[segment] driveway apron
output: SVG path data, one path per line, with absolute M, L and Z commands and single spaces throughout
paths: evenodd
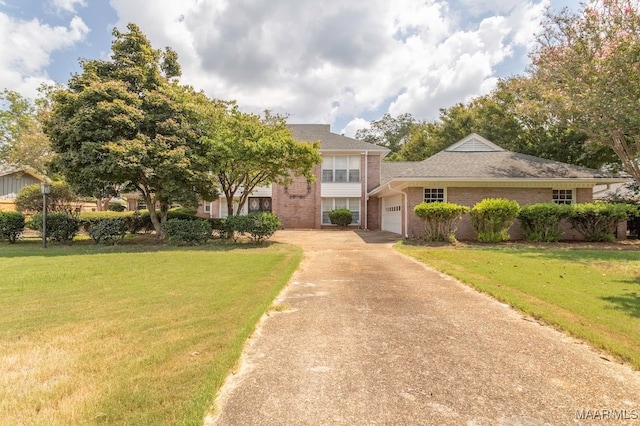
M 382 232 L 348 231 L 278 231 L 274 240 L 302 246 L 306 257 L 277 301 L 287 310 L 267 313 L 246 347 L 237 370 L 229 376 L 216 401 L 216 406 L 204 421 L 209 425 L 552 425 L 603 423 L 640 425 L 640 373 L 611 360 L 577 340 L 520 314 L 513 309 L 395 251 L 392 247 L 396 235 Z

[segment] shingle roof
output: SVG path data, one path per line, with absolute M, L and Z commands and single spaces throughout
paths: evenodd
M 385 183 L 395 178 L 456 179 L 500 180 L 509 179 L 580 179 L 615 178 L 616 176 L 605 172 L 509 151 L 477 152 L 460 152 L 444 150 L 421 162 L 383 162 L 381 166 L 381 182 Z
M 388 149 L 380 146 L 358 140 L 331 132 L 329 124 L 289 124 L 288 126 L 296 140 L 309 142 L 316 141 L 320 141 L 320 149 L 329 151 L 340 150 L 377 151 L 383 153 L 389 153 Z

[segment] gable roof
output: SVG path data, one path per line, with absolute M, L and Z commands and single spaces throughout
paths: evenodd
M 373 144 L 330 132 L 330 124 L 287 124 L 295 139 L 299 141 L 320 141 L 320 150 L 329 151 L 373 151 L 385 155 L 390 151 L 386 148 Z
M 10 175 L 16 173 L 23 173 L 29 175 L 38 180 L 43 181 L 49 181 L 45 176 L 41 175 L 36 171 L 30 167 L 24 166 L 19 167 L 8 164 L 4 162 L 0 161 L 0 177 Z
M 473 134 L 420 162 L 381 162 L 381 184 L 378 188 L 390 184 L 398 186 L 414 181 L 473 182 L 503 182 L 526 181 L 565 182 L 604 183 L 620 182 L 629 180 L 606 172 L 524 154 L 508 151 L 477 135 Z M 373 193 L 379 192 L 379 189 L 373 189 Z

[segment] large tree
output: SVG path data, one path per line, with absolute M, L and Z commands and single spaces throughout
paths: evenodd
M 19 167 L 28 167 L 43 175 L 48 175 L 47 166 L 53 155 L 48 137 L 44 133 L 41 123 L 49 112 L 49 104 L 47 100 L 47 88 L 42 88 L 40 96 L 35 102 L 14 91 L 5 90 L 0 93 L 0 104 L 4 104 L 0 112 L 0 160 Z
M 532 56 L 531 78 L 537 80 L 547 105 L 558 115 L 570 120 L 576 128 L 583 132 L 594 142 L 611 148 L 619 158 L 624 169 L 640 182 L 640 166 L 638 162 L 640 153 L 640 90 L 640 21 L 639 0 L 592 0 L 578 13 L 571 13 L 566 9 L 556 14 L 549 14 L 544 24 L 544 31 L 539 38 L 539 44 Z
M 390 149 L 392 153 L 398 152 L 409 136 L 413 127 L 415 120 L 412 115 L 408 113 L 402 114 L 396 117 L 391 116 L 389 113 L 385 113 L 382 118 L 372 121 L 369 128 L 361 129 L 356 132 L 355 138 L 367 142 L 383 146 Z
M 209 158 L 219 182 L 220 187 L 226 198 L 228 215 L 232 216 L 240 212 L 254 189 L 272 184 L 286 185 L 291 183 L 294 177 L 304 177 L 310 182 L 314 180 L 313 167 L 321 162 L 318 142 L 295 141 L 284 118 L 266 111 L 263 116 L 241 112 L 234 103 L 226 103 L 226 109 L 223 118 L 215 120 L 212 126 L 213 130 L 207 139 L 209 147 Z M 216 108 L 222 103 L 215 101 Z
M 178 83 L 180 69 L 175 52 L 168 48 L 164 51 L 153 49 L 149 41 L 136 25 L 128 24 L 128 32 L 113 31 L 114 38 L 110 60 L 81 60 L 82 72 L 73 76 L 68 83 L 68 88 L 54 91 L 52 113 L 45 127 L 57 156 L 56 166 L 76 191 L 82 195 L 102 196 L 116 185 L 125 184 L 129 189 L 140 191 L 147 205 L 157 235 L 163 237 L 162 227 L 171 204 L 194 193 L 205 199 L 212 199 L 216 186 L 206 157 L 207 149 L 202 137 L 210 132 L 209 116 L 215 114 L 214 107 L 206 96 Z

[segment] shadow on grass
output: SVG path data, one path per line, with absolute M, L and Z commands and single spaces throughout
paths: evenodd
M 624 295 L 616 296 L 611 296 L 600 298 L 614 305 L 613 309 L 621 311 L 627 314 L 632 317 L 640 318 L 640 294 L 635 292 L 631 292 Z
M 70 244 L 49 243 L 45 249 L 40 240 L 28 239 L 20 240 L 14 244 L 0 242 L 0 258 L 31 257 L 48 257 L 107 254 L 116 253 L 144 253 L 181 250 L 222 252 L 236 250 L 242 250 L 263 249 L 280 243 L 267 241 L 260 244 L 253 244 L 246 242 L 235 242 L 217 239 L 206 244 L 194 246 L 180 245 L 171 245 L 156 239 L 152 236 L 146 235 L 129 236 L 115 245 L 97 245 L 91 239 L 75 240 Z

